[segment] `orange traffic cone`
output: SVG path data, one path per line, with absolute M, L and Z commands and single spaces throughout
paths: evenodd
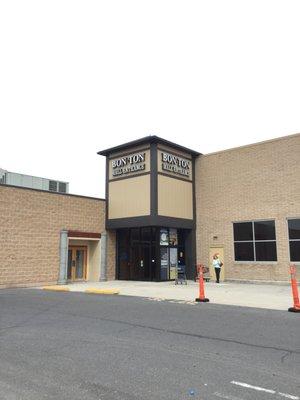
M 295 265 L 291 265 L 290 267 L 291 281 L 292 293 L 293 297 L 294 307 L 289 308 L 288 311 L 293 312 L 300 312 L 300 306 L 298 290 L 297 282 L 296 277 L 296 269 Z
M 203 265 L 200 264 L 197 268 L 199 272 L 199 297 L 194 300 L 197 302 L 209 302 L 209 299 L 207 298 L 205 298 L 204 286 L 203 271 Z

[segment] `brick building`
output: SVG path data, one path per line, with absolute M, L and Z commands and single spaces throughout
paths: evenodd
M 96 281 L 110 279 L 159 280 L 174 280 L 177 266 L 185 266 L 188 277 L 193 279 L 195 272 L 195 264 L 200 262 L 212 267 L 212 256 L 217 253 L 222 262 L 221 279 L 229 280 L 266 281 L 285 281 L 289 280 L 288 267 L 291 261 L 300 266 L 300 133 L 269 141 L 204 155 L 155 136 L 147 137 L 99 152 L 107 160 L 106 175 L 106 200 L 36 189 L 0 184 L 0 287 L 27 286 L 55 283 L 62 284 L 78 280 Z

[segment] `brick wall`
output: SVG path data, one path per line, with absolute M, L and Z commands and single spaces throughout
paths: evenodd
M 107 233 L 107 279 L 110 280 L 115 279 L 116 271 L 116 231 L 114 230 L 108 230 Z
M 273 281 L 285 281 L 289 279 L 288 269 L 289 261 L 288 235 L 286 218 L 291 217 L 300 217 L 300 134 L 279 139 L 216 153 L 199 157 L 196 164 L 197 248 L 197 260 L 209 265 L 209 247 L 217 245 L 224 246 L 226 279 L 264 280 Z M 278 263 L 238 263 L 234 261 L 233 236 L 232 221 L 256 220 L 256 219 L 275 219 Z M 212 238 L 217 235 L 217 239 Z
M 0 286 L 14 286 L 35 285 L 41 283 L 57 282 L 59 269 L 59 247 L 60 233 L 61 229 L 91 232 L 103 232 L 105 223 L 105 202 L 102 200 L 69 195 L 65 195 L 0 185 Z

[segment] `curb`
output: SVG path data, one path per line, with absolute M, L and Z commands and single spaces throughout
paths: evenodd
M 93 294 L 98 294 L 111 295 L 115 295 L 119 294 L 120 291 L 117 289 L 102 289 L 90 288 L 85 290 L 84 293 Z
M 64 286 L 46 286 L 42 288 L 43 290 L 50 291 L 64 292 L 68 292 L 71 290 L 68 287 Z

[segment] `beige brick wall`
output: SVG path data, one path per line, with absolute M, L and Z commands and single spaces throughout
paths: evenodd
M 209 264 L 209 247 L 213 245 L 224 246 L 224 263 L 226 279 L 285 281 L 289 279 L 288 269 L 289 263 L 288 233 L 286 218 L 291 217 L 300 217 L 300 134 L 279 139 L 216 153 L 202 156 L 196 161 L 197 252 L 197 261 Z M 275 219 L 278 263 L 238 263 L 234 261 L 233 236 L 232 221 L 256 220 L 257 219 Z M 217 239 L 212 238 L 217 235 Z
M 116 231 L 114 230 L 108 230 L 107 233 L 107 279 L 110 280 L 115 279 L 116 267 Z
M 10 187 L 0 185 L 0 286 L 21 286 L 49 282 L 57 282 L 59 269 L 59 247 L 60 233 L 62 229 L 90 232 L 103 232 L 105 223 L 105 202 L 101 200 L 68 195 L 63 195 L 46 192 Z

